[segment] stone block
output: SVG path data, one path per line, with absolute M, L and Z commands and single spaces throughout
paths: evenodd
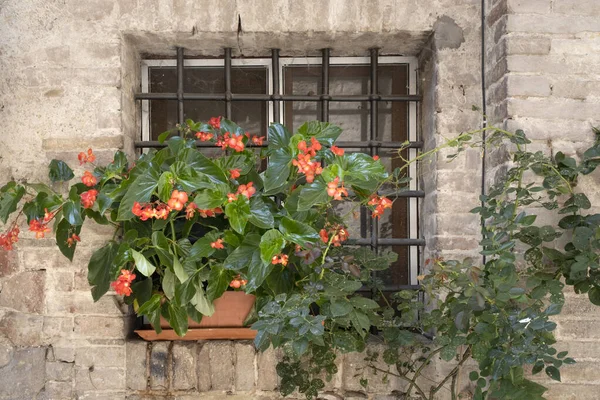
M 1 368 L 7 365 L 12 360 L 14 351 L 14 347 L 11 344 L 8 339 L 0 337 L 0 368 Z
M 165 390 L 169 389 L 168 374 L 168 363 L 170 342 L 153 342 L 151 347 L 150 368 L 150 387 L 154 390 Z
M 592 120 L 597 118 L 598 104 L 589 102 L 565 99 L 561 101 L 547 98 L 533 99 L 521 99 L 513 98 L 508 100 L 508 111 L 510 116 L 521 117 L 546 118 L 581 121 Z
M 566 339 L 580 339 L 584 338 L 590 340 L 600 339 L 600 321 L 596 320 L 588 320 L 578 319 L 576 320 L 563 320 L 557 327 L 556 335 L 559 340 Z
M 269 349 L 257 353 L 257 365 L 258 375 L 257 386 L 258 390 L 273 391 L 277 389 L 279 379 L 276 370 L 276 366 L 279 361 L 279 352 L 271 347 Z
M 114 338 L 121 339 L 126 336 L 127 332 L 125 321 L 123 317 L 111 317 L 93 316 L 75 316 L 75 334 L 86 338 Z
M 45 342 L 52 343 L 58 340 L 71 337 L 73 332 L 74 326 L 74 321 L 73 317 L 45 316 L 43 324 L 43 337 Z
M 197 369 L 196 371 L 198 379 L 198 390 L 202 392 L 210 391 L 212 386 L 211 377 L 210 351 L 210 347 L 207 345 L 211 342 L 205 341 L 207 342 L 200 342 L 197 347 Z
M 67 381 L 71 381 L 73 377 L 73 363 L 59 362 L 46 362 L 46 380 L 66 382 Z
M 125 346 L 103 346 L 101 347 L 80 347 L 76 348 L 75 357 L 75 364 L 79 367 L 125 367 L 126 350 Z
M 507 55 L 514 55 L 520 54 L 531 55 L 542 55 L 550 53 L 551 45 L 551 41 L 549 37 L 514 36 L 506 36 Z
M 546 14 L 542 15 L 530 14 L 510 14 L 507 20 L 507 32 L 549 33 L 567 34 L 571 33 L 600 31 L 600 22 L 595 16 L 568 16 L 557 14 Z
M 64 270 L 52 269 L 46 271 L 46 275 L 47 283 L 48 287 L 54 291 L 71 292 L 74 286 L 74 271 Z
M 557 54 L 573 54 L 583 56 L 590 54 L 597 54 L 600 50 L 600 37 L 595 37 L 593 38 L 583 38 L 567 39 L 557 38 L 552 40 L 551 52 Z
M 75 377 L 75 386 L 77 391 L 94 391 L 101 390 L 105 391 L 110 390 L 125 390 L 125 369 L 121 368 L 107 368 L 101 367 L 97 368 L 93 367 L 88 368 L 76 368 Z
M 66 138 L 56 137 L 48 138 L 43 140 L 43 148 L 47 151 L 68 151 L 79 152 L 83 149 L 91 148 L 95 150 L 106 149 L 120 149 L 123 145 L 123 139 L 122 135 L 113 135 L 111 136 L 91 136 L 65 137 Z
M 84 3 L 77 0 L 69 0 L 65 6 L 71 15 L 75 18 L 87 21 L 97 21 L 109 17 L 112 13 L 115 6 L 116 2 L 103 0 L 91 0 Z
M 210 365 L 211 383 L 212 390 L 223 390 L 228 391 L 233 389 L 234 385 L 234 373 L 235 369 L 232 342 L 228 341 L 212 341 L 203 346 L 208 346 L 209 350 Z
M 553 12 L 561 14 L 574 15 L 584 15 L 582 16 L 600 15 L 600 3 L 596 0 L 554 0 L 553 8 Z
M 15 349 L 11 362 L 2 368 L 0 368 L 0 398 L 19 400 L 32 399 L 44 388 L 45 380 L 45 357 L 46 349 L 42 347 L 28 347 L 30 348 Z
M 582 78 L 583 79 L 565 79 L 564 77 L 561 79 L 557 79 L 553 81 L 553 86 L 552 91 L 554 96 L 559 97 L 584 100 L 590 98 L 600 96 L 600 81 Z
M 60 382 L 50 381 L 45 383 L 44 394 L 45 398 L 49 400 L 68 400 L 73 399 L 73 382 Z
M 21 312 L 7 312 L 0 318 L 0 335 L 2 335 L 9 339 L 15 346 L 35 346 L 41 344 L 41 335 L 43 323 L 43 317 L 38 315 L 19 313 Z
M 83 292 L 49 292 L 47 299 L 47 312 L 55 314 L 90 314 L 117 316 L 129 314 L 129 306 L 125 304 L 120 296 L 106 295 L 94 303 L 90 290 Z
M 31 313 L 42 313 L 44 309 L 44 301 L 45 289 L 46 271 L 26 271 L 9 277 L 3 284 L 3 289 L 0 293 L 0 306 L 14 309 L 20 311 Z
M 253 389 L 255 385 L 255 367 L 256 351 L 254 346 L 252 343 L 242 342 L 237 342 L 234 344 L 235 362 L 235 389 L 238 391 L 249 391 Z
M 58 263 L 58 256 L 60 253 L 56 251 L 43 248 L 27 248 L 26 250 L 19 253 L 20 258 L 19 262 L 23 267 L 24 269 L 31 270 L 49 270 L 56 267 Z
M 508 9 L 509 13 L 524 13 L 543 14 L 547 14 L 551 12 L 552 4 L 552 0 L 507 0 Z
M 146 390 L 148 381 L 147 370 L 148 361 L 147 358 L 147 351 L 148 343 L 143 341 L 133 340 L 126 342 L 126 371 L 127 375 L 126 380 L 128 389 L 137 390 Z
M 543 76 L 521 75 L 509 75 L 507 83 L 508 87 L 508 96 L 540 97 L 551 96 L 551 85 L 549 79 Z
M 7 251 L 3 249 L 0 249 L 0 278 L 3 278 L 9 276 L 17 271 L 19 266 L 18 261 L 18 253 L 15 251 Z
M 172 374 L 173 378 L 172 385 L 173 389 L 178 390 L 188 390 L 197 388 L 196 366 L 196 347 L 195 343 L 183 342 L 174 342 L 172 349 Z

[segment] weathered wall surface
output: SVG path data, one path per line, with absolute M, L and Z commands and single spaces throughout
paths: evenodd
M 139 59 L 141 54 L 172 54 L 176 44 L 199 54 L 214 55 L 227 45 L 246 55 L 264 53 L 274 46 L 298 55 L 326 46 L 333 47 L 333 55 L 361 55 L 369 47 L 380 46 L 383 53 L 419 56 L 422 95 L 421 134 L 429 148 L 442 138 L 480 127 L 480 116 L 470 111 L 472 104 L 481 104 L 480 55 L 480 2 L 476 0 L 313 0 L 302 1 L 168 0 L 6 0 L 0 3 L 0 119 L 3 129 L 0 157 L 0 180 L 16 179 L 47 180 L 45 167 L 52 158 L 63 158 L 76 167 L 76 153 L 92 146 L 103 163 L 116 148 L 132 152 L 132 142 L 139 136 L 138 111 L 132 94 L 139 89 Z M 162 343 L 151 346 L 127 339 L 133 318 L 117 296 L 108 296 L 93 304 L 87 285 L 85 267 L 94 247 L 112 234 L 105 229 L 87 226 L 81 234 L 83 241 L 72 264 L 54 250 L 53 239 L 37 240 L 24 230 L 17 252 L 0 254 L 0 399 L 85 399 L 160 398 L 181 389 L 177 398 L 201 389 L 219 399 L 229 391 L 241 398 L 277 398 L 273 355 L 255 355 L 248 344 L 221 342 L 192 345 Z M 500 0 L 488 5 L 490 24 L 487 71 L 491 106 L 498 121 L 528 130 L 541 145 L 578 150 L 580 141 L 591 139 L 589 127 L 600 110 L 599 6 L 595 0 Z M 448 165 L 443 156 L 422 167 L 423 186 L 427 192 L 422 214 L 422 231 L 428 242 L 427 255 L 445 249 L 447 258 L 476 254 L 478 226 L 468 211 L 476 204 L 480 186 L 480 153 L 474 152 Z M 566 385 L 553 387 L 554 398 L 594 398 L 596 386 L 583 384 L 600 379 L 593 369 L 598 356 L 591 350 L 598 337 L 593 315 L 599 315 L 573 296 L 558 335 L 583 363 L 564 371 Z M 360 387 L 345 384 L 343 376 L 333 390 L 341 396 L 361 398 Z M 213 379 L 222 361 L 221 353 L 233 360 L 229 381 Z M 396 388 L 377 386 L 381 394 Z M 569 319 L 581 320 L 579 324 L 569 324 Z

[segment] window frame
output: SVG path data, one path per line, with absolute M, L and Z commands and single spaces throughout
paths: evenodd
M 141 60 L 141 93 L 136 96 L 136 100 L 141 100 L 141 141 L 136 143 L 136 148 L 149 148 L 143 144 L 151 142 L 150 131 L 150 103 L 152 99 L 148 97 L 150 85 L 149 78 L 151 67 L 177 67 L 182 60 L 182 71 L 187 67 L 217 67 L 227 69 L 228 63 L 232 67 L 243 66 L 267 68 L 267 90 L 269 96 L 284 95 L 285 83 L 284 71 L 287 66 L 301 65 L 328 66 L 342 65 L 373 66 L 373 56 L 353 57 L 343 57 L 329 56 L 329 49 L 323 49 L 323 56 L 289 57 L 279 57 L 278 50 L 273 50 L 273 56 L 268 58 L 231 58 L 231 49 L 225 49 L 225 58 L 183 58 L 183 49 L 178 48 L 177 59 L 157 59 L 147 58 Z M 395 285 L 385 290 L 412 289 L 417 288 L 421 253 L 418 248 L 426 243 L 419 236 L 419 198 L 424 195 L 418 190 L 419 186 L 416 162 L 409 166 L 409 176 L 413 177 L 409 185 L 409 191 L 416 195 L 409 195 L 408 209 L 409 238 L 404 245 L 409 246 L 408 266 L 409 280 L 408 285 Z M 412 143 L 407 152 L 410 160 L 416 158 L 418 149 L 423 145 L 419 142 L 417 125 L 419 97 L 417 83 L 418 62 L 416 57 L 406 56 L 380 56 L 376 54 L 376 65 L 396 65 L 403 64 L 408 66 L 408 100 L 397 100 L 408 102 L 408 140 Z M 285 100 L 277 99 L 261 100 L 273 104 L 267 106 L 267 125 L 276 122 L 283 123 L 284 117 Z M 385 239 L 380 243 L 381 239 L 375 238 L 378 242 L 374 247 L 386 246 Z M 325 100 L 317 100 L 317 104 L 322 104 Z M 273 64 L 277 64 L 276 72 Z M 185 101 L 183 98 L 174 100 Z M 279 112 L 275 113 L 277 107 Z

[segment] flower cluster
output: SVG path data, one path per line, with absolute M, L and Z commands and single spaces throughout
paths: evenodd
M 171 209 L 169 206 L 163 203 L 159 203 L 156 207 L 151 203 L 146 203 L 142 204 L 138 202 L 134 202 L 132 209 L 132 213 L 143 221 L 153 218 L 160 219 L 167 219 Z
M 297 146 L 299 153 L 296 159 L 292 160 L 292 164 L 298 168 L 298 173 L 302 173 L 306 176 L 306 180 L 308 183 L 312 183 L 316 175 L 320 175 L 322 173 L 323 169 L 320 163 L 314 159 L 317 151 L 321 150 L 322 146 L 315 137 L 311 137 L 311 146 L 307 145 L 306 141 L 300 141 Z
M 111 285 L 117 294 L 120 295 L 128 296 L 132 294 L 131 283 L 136 277 L 136 275 L 131 273 L 132 272 L 128 270 L 122 269 L 121 274 L 116 281 L 112 282 Z
M 348 192 L 346 188 L 344 186 L 342 181 L 340 188 L 339 185 L 339 177 L 336 177 L 335 179 L 327 184 L 327 193 L 329 196 L 334 198 L 334 200 L 342 200 L 342 196 L 348 196 Z
M 208 124 L 215 129 L 220 129 L 221 118 L 220 116 L 218 117 L 211 117 L 209 120 Z
M 80 152 L 78 155 L 78 159 L 80 163 L 80 165 L 82 165 L 86 163 L 92 163 L 96 160 L 96 156 L 93 153 L 92 149 L 90 147 L 85 154 L 85 152 Z
M 7 251 L 9 251 L 13 249 L 13 244 L 18 242 L 18 236 L 20 232 L 18 226 L 14 225 L 13 228 L 8 231 L 4 234 L 0 234 L 0 246 L 1 246 Z
M 181 211 L 187 202 L 188 200 L 188 195 L 185 191 L 174 190 L 172 193 L 170 198 L 167 204 L 170 209 L 178 211 Z
M 343 156 L 345 152 L 344 150 L 336 146 L 331 146 L 330 150 L 336 155 L 339 156 Z
M 227 195 L 228 201 L 230 203 L 237 200 L 239 194 L 243 195 L 250 199 L 250 197 L 256 193 L 256 189 L 253 185 L 253 182 L 248 182 L 250 183 L 240 185 L 237 190 L 236 194 L 230 193 Z
M 49 227 L 47 227 L 46 223 L 40 221 L 40 220 L 36 219 L 32 219 L 30 222 L 29 226 L 29 230 L 36 233 L 36 237 L 37 239 L 42 238 L 44 238 L 46 233 L 48 233 L 51 231 Z
M 230 283 L 229 286 L 234 289 L 238 289 L 242 286 L 244 286 L 246 285 L 248 281 L 244 279 L 243 280 L 239 274 L 237 275 L 236 275 Z
M 221 147 L 223 151 L 224 149 L 230 148 L 238 152 L 244 151 L 245 146 L 243 142 L 243 135 L 233 135 L 229 132 L 227 132 L 222 136 L 217 139 L 216 145 Z
M 393 202 L 389 199 L 385 197 L 381 196 L 381 197 L 374 194 L 369 200 L 368 205 L 370 206 L 374 206 L 375 208 L 372 214 L 372 218 L 380 218 L 383 214 L 385 209 L 392 207 Z
M 280 254 L 272 257 L 271 262 L 271 263 L 275 265 L 278 264 L 285 266 L 288 264 L 288 259 L 289 259 L 288 255 L 284 254 Z
M 215 249 L 224 249 L 223 240 L 224 239 L 220 238 L 213 242 L 211 242 L 210 246 Z
M 97 178 L 90 172 L 85 170 L 84 174 L 81 179 L 84 185 L 90 187 L 92 187 L 96 185 L 98 181 L 97 182 Z
M 200 141 L 207 141 L 211 140 L 214 136 L 212 133 L 204 132 L 198 132 L 197 131 L 196 136 Z
M 99 192 L 95 189 L 91 189 L 91 190 L 84 192 L 80 195 L 81 201 L 82 206 L 85 208 L 92 208 L 97 198 L 97 196 Z
M 80 242 L 81 240 L 79 236 L 77 234 L 73 233 L 66 241 L 68 247 L 72 247 L 76 242 Z
M 331 236 L 331 244 L 335 247 L 341 246 L 341 243 L 345 241 L 349 238 L 349 234 L 347 230 L 344 226 L 339 224 L 332 226 L 328 229 L 324 228 L 320 230 L 319 234 L 322 241 L 327 244 L 330 242 L 330 234 Z
M 240 177 L 241 175 L 241 170 L 239 169 L 232 169 L 228 171 L 230 172 L 230 178 L 234 180 Z

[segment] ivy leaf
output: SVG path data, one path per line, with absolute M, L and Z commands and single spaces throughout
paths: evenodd
M 185 309 L 172 302 L 170 302 L 168 306 L 169 322 L 170 326 L 172 327 L 178 336 L 182 337 L 187 333 L 188 327 L 188 317 Z
M 71 180 L 74 176 L 73 170 L 64 162 L 60 160 L 52 159 L 49 165 L 49 177 L 52 182 L 62 182 Z
M 280 222 L 279 230 L 280 230 L 286 240 L 298 244 L 303 247 L 306 247 L 307 245 L 317 243 L 320 239 L 319 235 L 315 229 L 309 225 L 292 219 L 287 217 L 283 217 Z
M 57 226 L 56 233 L 56 239 L 57 245 L 62 254 L 72 262 L 74 254 L 77 244 L 76 240 L 69 246 L 67 241 L 71 236 L 73 234 L 79 235 L 81 229 L 81 225 L 77 226 L 73 226 L 64 218 L 60 220 Z
M 110 282 L 115 279 L 118 274 L 119 265 L 114 265 L 113 262 L 117 254 L 118 246 L 116 242 L 112 241 L 94 252 L 88 264 L 88 281 L 92 288 L 92 295 L 95 302 L 106 293 L 110 286 Z
M 285 241 L 283 235 L 278 230 L 272 229 L 264 233 L 264 235 L 261 237 L 260 246 L 260 252 L 261 258 L 264 263 L 271 263 L 272 258 L 280 253 L 285 245 Z
M 147 260 L 144 255 L 135 250 L 131 249 L 131 255 L 134 260 L 136 269 L 145 276 L 148 277 L 152 275 L 156 269 L 154 265 Z
M 250 212 L 250 207 L 248 202 L 244 195 L 240 195 L 238 200 L 228 203 L 225 207 L 225 213 L 229 220 L 231 227 L 237 232 L 243 235 L 245 227 L 247 223 Z

